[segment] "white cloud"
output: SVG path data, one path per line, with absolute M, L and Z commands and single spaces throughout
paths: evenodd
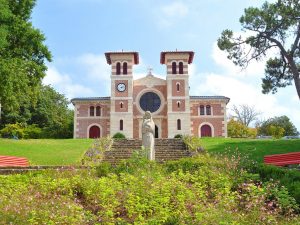
M 85 54 L 76 58 L 76 62 L 80 64 L 86 72 L 87 77 L 91 80 L 93 81 L 100 82 L 106 82 L 110 80 L 110 75 L 111 70 L 109 65 L 108 65 L 104 56 L 103 55 L 99 55 L 88 53 L 90 54 Z
M 69 99 L 76 97 L 80 97 L 77 95 L 84 96 L 90 96 L 94 94 L 94 92 L 89 88 L 79 84 L 74 83 L 71 78 L 70 75 L 61 73 L 53 66 L 48 66 L 48 70 L 47 70 L 45 78 L 43 80 L 43 84 L 53 86 L 58 92 L 62 93 Z
M 164 28 L 170 27 L 178 21 L 188 15 L 189 11 L 189 9 L 188 5 L 184 4 L 183 2 L 177 1 L 175 2 L 169 3 L 171 4 L 161 6 L 158 11 L 155 11 L 156 17 L 158 18 L 157 22 L 158 22 L 159 27 Z
M 231 76 L 238 77 L 245 77 L 249 76 L 260 77 L 264 75 L 265 60 L 261 61 L 257 61 L 253 60 L 248 66 L 247 68 L 243 69 L 242 68 L 235 65 L 232 61 L 227 58 L 227 52 L 223 51 L 218 48 L 217 44 L 216 42 L 213 46 L 212 57 L 216 64 L 220 66 L 224 69 L 224 73 Z
M 183 17 L 187 15 L 189 11 L 188 6 L 184 4 L 181 2 L 173 2 L 172 4 L 166 5 L 161 8 L 162 13 L 166 16 L 169 17 Z

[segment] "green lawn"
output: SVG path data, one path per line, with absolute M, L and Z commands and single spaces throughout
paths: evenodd
M 24 140 L 2 139 L 0 137 L 0 155 L 19 156 L 25 157 L 29 159 L 31 165 L 72 165 L 80 163 L 81 157 L 84 153 L 91 145 L 93 141 L 88 139 L 40 139 Z
M 280 140 L 276 140 L 246 139 L 221 138 L 201 138 L 204 148 L 213 153 L 224 153 L 230 151 L 234 152 L 236 150 L 243 154 L 248 154 L 249 158 L 254 160 L 258 162 L 263 162 L 263 155 L 278 154 L 292 152 L 300 152 L 300 139 Z
M 84 139 L 66 139 L 62 140 L 46 139 L 24 140 L 0 139 L 0 155 L 22 156 L 28 158 L 30 161 L 31 165 L 72 165 L 80 163 L 81 157 L 84 153 L 92 144 L 94 140 Z M 201 141 L 205 149 L 213 153 L 223 153 L 229 150 L 237 150 L 243 154 L 248 154 L 250 158 L 261 163 L 264 155 L 275 154 L 300 151 L 300 140 L 262 140 L 242 139 L 220 138 L 202 138 Z

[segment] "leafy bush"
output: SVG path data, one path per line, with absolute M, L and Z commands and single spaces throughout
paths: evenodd
M 255 128 L 248 128 L 248 132 L 247 136 L 250 138 L 256 138 L 257 136 L 258 130 Z
M 27 139 L 37 139 L 42 137 L 42 129 L 37 126 L 38 125 L 32 124 L 34 125 L 29 125 L 24 128 L 24 138 Z
M 88 149 L 85 153 L 81 161 L 83 165 L 95 166 L 102 162 L 104 155 L 106 151 L 110 151 L 113 143 L 113 139 L 109 136 L 105 137 L 103 137 L 95 140 L 91 148 Z
M 268 133 L 274 138 L 279 139 L 283 137 L 284 136 L 284 132 L 285 132 L 284 128 L 283 128 L 279 126 L 270 125 L 267 129 L 268 129 Z
M 201 145 L 201 139 L 197 137 L 193 136 L 192 136 L 187 135 L 183 136 L 183 141 L 187 147 L 189 151 L 193 153 L 194 154 L 199 153 L 204 151 L 203 147 Z
M 277 181 L 282 185 L 286 187 L 291 196 L 293 196 L 296 200 L 299 205 L 300 205 L 300 175 L 299 171 L 295 170 L 288 170 L 284 168 L 281 168 L 274 166 L 262 164 L 252 164 L 252 166 L 248 167 L 248 171 L 252 173 L 256 173 L 260 175 L 261 180 L 267 182 L 271 180 L 273 181 Z
M 183 135 L 181 134 L 177 134 L 173 137 L 175 138 L 182 139 L 183 137 Z
M 108 172 L 109 165 L 102 164 L 95 170 L 45 171 L 24 174 L 5 176 L 0 176 L 0 197 L 1 201 L 0 208 L 1 215 L 0 224 L 174 224 L 294 224 L 299 224 L 300 218 L 295 215 L 295 203 L 287 191 L 276 184 L 254 182 L 246 177 L 246 172 L 236 173 L 237 168 L 230 165 L 230 160 L 218 159 L 207 154 L 202 154 L 196 157 L 185 159 L 164 164 L 158 164 L 145 159 L 145 153 L 141 151 L 136 154 L 124 164 L 119 173 Z M 234 187 L 234 181 L 240 177 L 233 174 L 244 174 L 244 180 Z M 143 159 L 142 163 L 139 159 Z
M 96 168 L 96 173 L 99 177 L 106 176 L 110 173 L 112 172 L 112 167 L 110 163 L 106 162 L 103 162 L 99 164 Z
M 1 136 L 5 138 L 17 138 L 22 139 L 24 136 L 24 125 L 20 123 L 15 123 L 17 124 L 9 124 L 5 125 L 5 126 L 0 132 Z
M 123 133 L 119 132 L 118 132 L 114 134 L 113 137 L 115 139 L 126 139 L 125 135 Z

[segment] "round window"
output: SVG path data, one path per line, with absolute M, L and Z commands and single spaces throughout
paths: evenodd
M 150 111 L 151 113 L 156 111 L 160 108 L 161 102 L 161 100 L 159 96 L 155 93 L 151 92 L 147 92 L 141 96 L 140 101 L 140 107 L 145 111 Z

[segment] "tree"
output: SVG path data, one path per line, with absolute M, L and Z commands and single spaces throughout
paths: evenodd
M 228 58 L 232 60 L 235 64 L 243 67 L 247 67 L 248 63 L 253 60 L 260 60 L 267 57 L 268 50 L 273 49 L 278 49 L 278 54 L 274 57 L 268 58 L 265 70 L 265 76 L 262 80 L 262 92 L 265 94 L 271 92 L 276 93 L 278 88 L 285 87 L 292 84 L 294 82 L 299 99 L 300 99 L 300 24 L 300 4 L 299 0 L 278 0 L 274 3 L 265 2 L 261 8 L 250 7 L 244 10 L 244 14 L 240 19 L 243 31 L 247 31 L 251 34 L 246 37 L 235 37 L 233 31 L 227 29 L 223 31 L 221 36 L 218 40 L 218 47 L 228 53 Z
M 230 137 L 240 138 L 243 137 L 248 137 L 248 127 L 246 126 L 242 123 L 238 121 L 231 119 L 228 123 L 227 125 L 228 135 Z
M 261 123 L 261 124 L 258 128 L 258 134 L 261 135 L 269 135 L 273 136 L 272 134 L 272 130 L 274 130 L 274 128 L 269 128 L 272 126 L 278 129 L 278 127 L 285 129 L 283 135 L 286 136 L 291 136 L 298 135 L 299 133 L 296 128 L 287 116 L 279 116 L 281 117 L 277 117 L 271 118 Z
M 69 101 L 65 97 L 65 96 L 57 92 L 50 86 L 42 86 L 38 99 L 37 103 L 35 107 L 32 106 L 30 110 L 31 118 L 28 122 L 30 124 L 37 124 L 41 128 L 43 128 L 43 133 L 44 137 L 51 138 L 69 138 L 73 136 L 73 111 L 68 108 Z
M 232 110 L 234 113 L 233 117 L 237 119 L 238 121 L 242 123 L 246 126 L 248 127 L 250 123 L 256 120 L 261 113 L 256 111 L 254 107 L 255 106 L 251 106 L 244 104 L 238 107 L 235 105 L 233 105 Z
M 45 38 L 41 31 L 33 27 L 32 23 L 30 21 L 32 10 L 35 4 L 35 0 L 0 0 L 0 86 L 0 102 L 2 106 L 2 112 L 5 116 L 6 122 L 23 122 L 30 118 L 29 107 L 36 103 L 42 80 L 45 75 L 46 67 L 45 62 L 46 60 L 51 61 L 51 54 L 48 49 L 43 43 Z

